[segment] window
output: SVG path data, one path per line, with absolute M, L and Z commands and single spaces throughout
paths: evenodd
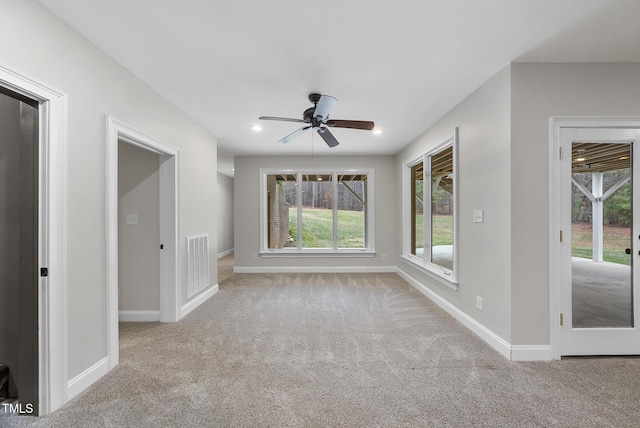
M 409 159 L 404 162 L 403 205 L 404 235 L 403 233 L 404 259 L 433 274 L 446 279 L 450 283 L 456 284 L 457 278 L 457 237 L 456 233 L 457 205 L 456 201 L 457 191 L 457 130 L 454 130 Z
M 339 170 L 325 171 L 316 169 L 291 171 L 265 169 L 261 171 L 262 183 L 262 223 L 262 256 L 272 255 L 337 253 L 369 255 L 373 256 L 372 216 L 373 208 L 372 170 Z

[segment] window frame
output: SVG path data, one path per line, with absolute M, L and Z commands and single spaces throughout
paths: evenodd
M 375 193 L 374 189 L 375 177 L 374 168 L 317 168 L 260 168 L 260 250 L 258 254 L 263 257 L 375 257 Z M 267 182 L 267 176 L 276 174 L 296 175 L 298 186 L 297 197 L 298 201 L 302 199 L 302 188 L 301 184 L 303 175 L 332 175 L 334 199 L 336 194 L 338 183 L 337 177 L 341 175 L 358 174 L 367 176 L 364 216 L 365 248 L 337 248 L 338 231 L 337 214 L 337 203 L 332 204 L 333 248 L 302 248 L 302 207 L 298 202 L 297 207 L 298 245 L 294 248 L 268 249 Z
M 403 204 L 402 209 L 403 231 L 402 236 L 403 260 L 446 285 L 456 290 L 458 289 L 459 256 L 459 229 L 458 225 L 459 189 L 458 158 L 458 127 L 454 129 L 428 145 L 413 155 L 403 161 L 402 186 L 402 192 Z M 450 270 L 431 262 L 432 249 L 431 228 L 432 209 L 431 205 L 432 197 L 432 186 L 424 184 L 423 189 L 423 201 L 425 201 L 423 208 L 424 236 L 424 248 L 422 257 L 412 254 L 412 201 L 414 196 L 412 192 L 412 167 L 423 161 L 424 178 L 431 176 L 430 157 L 452 146 L 453 196 L 453 269 Z

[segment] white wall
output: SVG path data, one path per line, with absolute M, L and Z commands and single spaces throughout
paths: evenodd
M 218 212 L 217 221 L 218 229 L 217 227 L 218 235 L 217 241 L 218 245 L 218 255 L 227 254 L 233 251 L 234 247 L 234 178 L 218 173 L 217 178 L 218 193 L 217 202 Z
M 106 226 L 105 163 L 106 117 L 110 115 L 147 134 L 181 150 L 180 180 L 181 202 L 180 241 L 183 267 L 186 257 L 184 236 L 208 232 L 212 239 L 211 260 L 212 278 L 216 276 L 216 186 L 207 184 L 215 183 L 217 158 L 215 137 L 93 46 L 36 2 L 31 0 L 2 0 L 0 19 L 0 62 L 5 65 L 66 93 L 68 97 L 68 248 L 67 258 L 68 274 L 67 292 L 68 358 L 68 376 L 72 379 L 107 356 L 105 284 L 105 232 Z
M 460 137 L 459 147 L 460 283 L 458 291 L 451 290 L 401 260 L 398 267 L 461 311 L 512 346 L 549 346 L 549 340 L 548 143 L 549 118 L 553 116 L 640 117 L 640 63 L 563 64 L 555 63 L 513 63 L 487 82 L 402 151 L 396 158 L 397 192 L 401 192 L 402 161 L 455 127 L 459 127 Z M 473 209 L 485 209 L 485 223 L 472 224 Z M 484 297 L 484 311 L 475 310 L 475 296 Z M 398 253 L 403 248 L 398 239 Z M 400 224 L 396 230 L 401 234 Z
M 418 270 L 407 262 L 398 261 L 399 268 L 507 342 L 510 338 L 511 301 L 510 296 L 510 169 L 510 67 L 507 67 L 487 82 L 420 136 L 396 156 L 395 192 L 400 196 L 402 191 L 402 162 L 455 128 L 459 128 L 458 158 L 459 162 L 458 184 L 459 244 L 459 290 L 454 290 Z M 402 254 L 402 226 L 399 222 L 395 229 L 397 254 Z M 484 223 L 473 223 L 473 212 L 477 209 L 484 209 Z M 484 298 L 484 310 L 480 311 L 475 308 L 476 296 Z M 402 219 L 401 208 L 398 204 L 397 218 Z
M 278 157 L 258 156 L 235 156 L 235 268 L 259 268 L 326 267 L 395 266 L 396 239 L 394 226 L 397 222 L 395 206 L 398 202 L 395 184 L 395 171 L 394 158 L 390 156 L 308 156 Z M 261 258 L 253 259 L 253 254 L 260 251 L 260 168 L 289 168 L 373 168 L 375 177 L 375 231 L 376 253 L 374 258 L 333 257 L 319 258 L 315 257 L 287 258 Z M 383 255 L 387 255 L 387 261 L 382 260 Z
M 548 138 L 549 116 L 640 117 L 640 63 L 593 63 L 589 64 L 513 63 L 512 68 L 512 101 L 511 202 L 512 314 L 512 343 L 518 345 L 549 344 L 549 274 L 548 261 L 549 253 L 548 230 Z
M 159 155 L 124 142 L 119 142 L 118 153 L 118 266 L 119 310 L 132 311 L 160 311 L 160 236 L 159 189 L 160 185 L 159 174 Z M 138 221 L 134 224 L 129 224 L 126 216 L 130 214 L 135 214 Z

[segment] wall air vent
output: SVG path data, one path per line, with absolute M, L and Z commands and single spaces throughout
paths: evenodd
M 187 236 L 187 270 L 188 274 L 187 289 L 187 298 L 190 298 L 210 285 L 209 276 L 209 245 L 208 234 Z

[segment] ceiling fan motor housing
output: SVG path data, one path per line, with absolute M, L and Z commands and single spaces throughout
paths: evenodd
M 315 112 L 315 107 L 311 107 L 311 108 L 306 109 L 303 114 L 303 120 L 308 123 L 311 123 L 313 116 L 314 110 Z
M 309 101 L 313 103 L 314 105 L 317 104 L 321 97 L 321 94 L 315 93 L 311 93 L 308 97 Z

